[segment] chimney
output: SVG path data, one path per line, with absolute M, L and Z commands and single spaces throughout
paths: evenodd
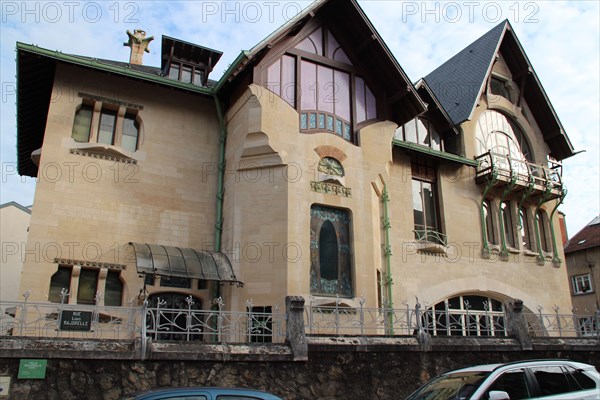
M 560 230 L 563 247 L 565 246 L 568 241 L 568 236 L 566 222 L 566 216 L 562 211 L 558 211 L 559 226 Z
M 149 53 L 148 44 L 155 38 L 152 36 L 146 39 L 146 31 L 139 29 L 135 29 L 133 35 L 128 29 L 126 32 L 129 38 L 128 42 L 124 43 L 123 45 L 131 48 L 129 64 L 142 65 L 143 61 L 143 55 L 144 51 Z

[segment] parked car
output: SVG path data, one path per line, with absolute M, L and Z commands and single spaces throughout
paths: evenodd
M 594 366 L 567 360 L 529 360 L 502 364 L 480 365 L 456 370 L 445 373 L 431 380 L 409 396 L 406 400 L 513 400 L 542 398 L 546 400 L 600 400 L 600 375 Z
M 279 397 L 265 392 L 250 389 L 238 388 L 193 387 L 178 388 L 171 388 L 155 389 L 133 394 L 124 398 L 123 400 L 215 400 L 283 400 Z

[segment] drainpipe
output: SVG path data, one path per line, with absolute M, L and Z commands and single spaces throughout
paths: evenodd
M 220 131 L 219 140 L 219 152 L 218 167 L 217 190 L 217 195 L 215 233 L 215 246 L 214 251 L 221 252 L 222 246 L 223 214 L 224 190 L 225 164 L 225 148 L 227 135 L 227 131 L 225 126 L 223 114 L 220 101 L 216 93 L 213 93 Z M 213 293 L 213 298 L 218 300 L 221 296 L 221 291 L 220 282 L 217 282 Z
M 560 205 L 562 204 L 567 193 L 567 190 L 563 188 L 561 195 L 559 199 L 553 209 L 550 216 L 550 227 L 552 240 L 553 252 L 553 265 L 556 267 L 560 267 L 561 261 L 558 255 L 558 249 L 556 243 L 555 231 L 553 222 L 553 218 L 555 213 Z
M 227 135 L 221 105 L 218 96 L 214 93 L 214 97 L 220 131 L 219 142 L 218 178 L 217 179 L 217 204 L 216 213 L 215 236 L 215 252 L 221 252 L 221 243 L 223 226 L 223 212 L 224 190 L 225 155 L 225 147 Z
M 543 265 L 545 260 L 543 251 L 541 243 L 541 237 L 539 227 L 540 221 L 538 217 L 539 210 L 540 210 L 542 205 L 549 200 L 551 194 L 550 187 L 547 185 L 544 193 L 538 202 L 538 204 L 535 210 L 535 214 L 534 218 L 535 222 L 535 227 L 536 241 L 538 252 L 537 261 L 538 265 Z
M 392 287 L 393 281 L 391 273 L 391 254 L 392 256 L 390 241 L 390 236 L 389 234 L 391 226 L 389 218 L 388 209 L 389 197 L 387 189 L 387 184 L 383 181 L 383 186 L 382 199 L 384 216 L 383 217 L 383 226 L 385 234 L 384 251 L 386 266 L 386 274 L 385 281 L 387 288 L 387 294 L 388 310 L 386 311 L 388 324 L 388 335 L 394 335 L 393 322 L 393 317 L 392 312 L 393 308 L 392 291 Z

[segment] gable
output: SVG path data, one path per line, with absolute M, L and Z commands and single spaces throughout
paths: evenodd
M 475 41 L 424 78 L 427 83 L 456 126 L 470 119 L 490 77 L 495 75 L 512 81 L 517 96 L 510 101 L 519 106 L 523 101 L 527 104 L 550 149 L 550 157 L 561 160 L 574 155 L 574 149 L 527 56 L 517 38 L 509 22 L 505 20 Z
M 316 49 L 313 41 L 304 41 L 321 26 L 326 26 L 343 51 L 333 54 L 315 55 L 314 61 L 327 64 L 330 59 L 340 64 L 335 67 L 345 72 L 347 64 L 344 55 L 348 58 L 355 70 L 350 72 L 352 80 L 357 73 L 366 81 L 373 92 L 382 103 L 380 109 L 381 113 L 377 118 L 389 120 L 402 124 L 425 110 L 425 105 L 416 92 L 415 88 L 355 0 L 327 0 L 316 2 L 246 53 L 241 54 L 235 65 L 226 72 L 218 87 L 224 87 L 222 99 L 239 92 L 239 87 L 248 82 L 248 73 L 252 74 L 250 81 L 265 87 L 267 83 L 267 68 L 286 53 L 320 51 L 328 48 L 328 43 L 322 43 L 322 47 Z M 292 63 L 289 59 L 282 62 Z M 300 48 L 295 48 L 300 43 Z

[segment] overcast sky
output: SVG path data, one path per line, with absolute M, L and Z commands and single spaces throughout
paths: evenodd
M 361 6 L 411 80 L 415 82 L 506 18 L 510 21 L 549 97 L 576 151 L 584 152 L 564 161 L 564 179 L 569 194 L 560 209 L 567 215 L 568 233 L 572 236 L 600 213 L 600 116 L 599 41 L 600 1 L 455 1 L 445 2 L 358 0 Z M 1 160 L 2 167 L 0 203 L 15 201 L 25 205 L 33 204 L 35 179 L 19 177 L 16 173 L 15 45 L 17 41 L 63 52 L 128 62 L 129 48 L 122 46 L 127 39 L 125 31 L 141 27 L 156 39 L 150 44 L 151 53 L 145 55 L 144 64 L 160 66 L 160 36 L 165 35 L 219 50 L 225 53 L 210 78 L 217 79 L 242 50 L 249 49 L 308 5 L 310 1 L 169 1 L 56 1 L 46 2 L 1 0 L 1 75 L 2 79 L 1 124 Z

